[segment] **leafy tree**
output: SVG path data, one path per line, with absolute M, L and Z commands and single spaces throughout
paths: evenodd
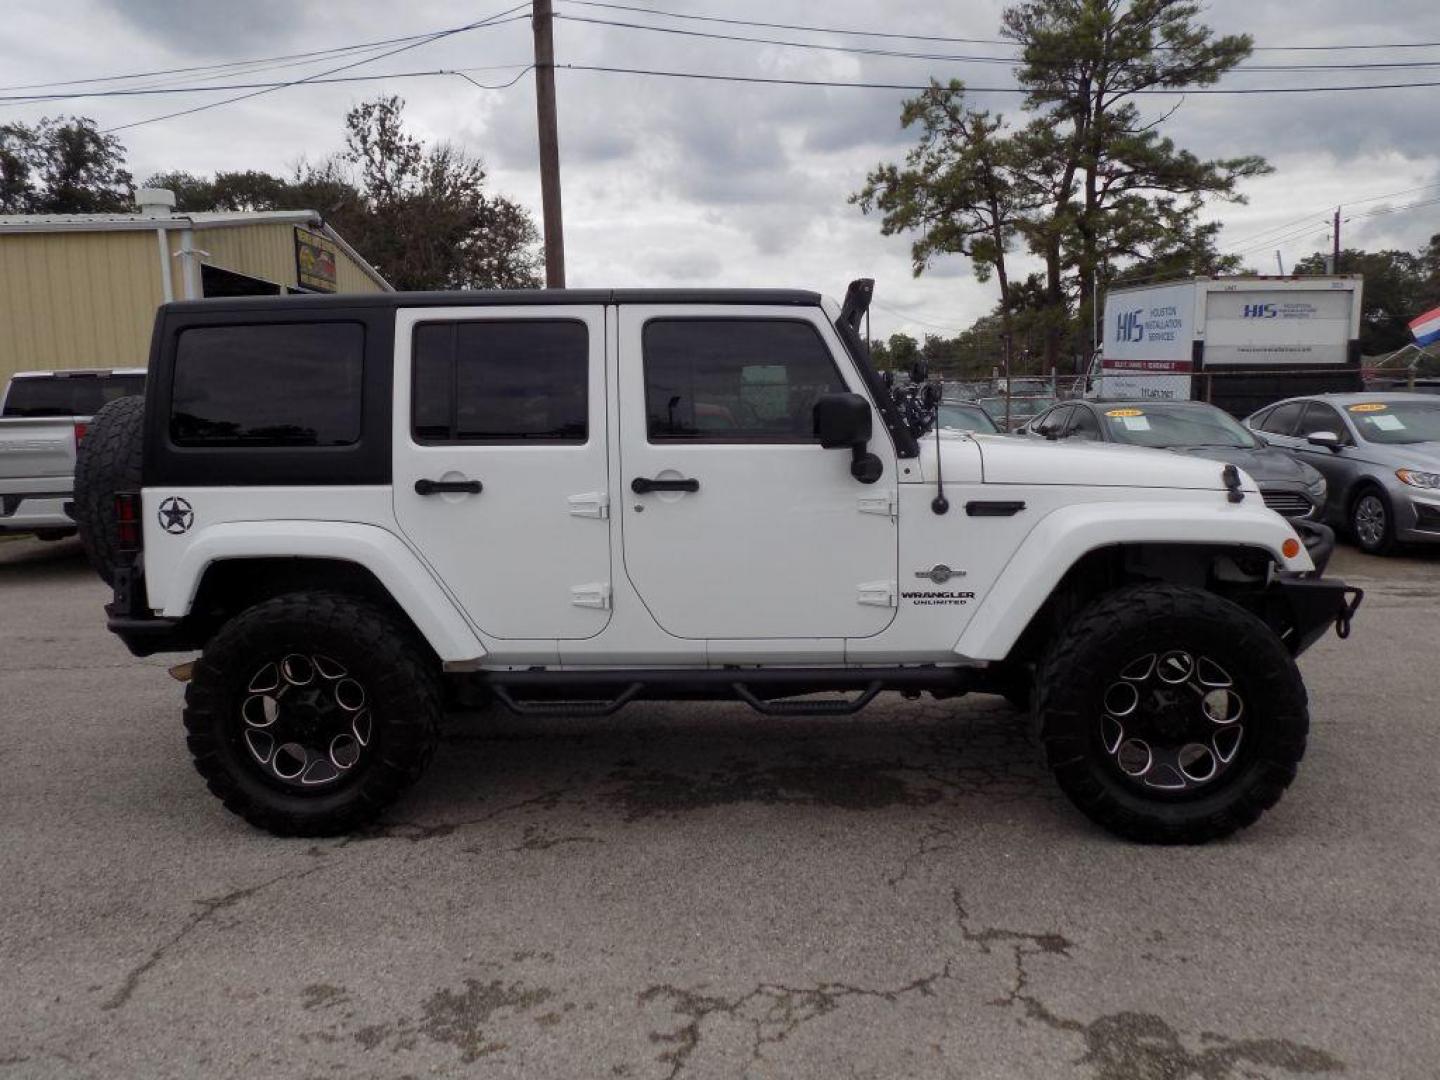
M 487 192 L 484 165 L 447 142 L 427 148 L 404 129 L 402 99 L 386 97 L 354 107 L 347 115 L 345 150 L 316 164 L 300 162 L 287 179 L 258 171 L 224 172 L 206 180 L 183 172 L 157 174 L 146 183 L 175 189 L 180 210 L 245 210 L 316 209 L 399 289 L 444 289 L 537 287 L 540 283 L 539 234 L 529 214 L 515 202 Z
M 132 176 L 124 167 L 124 147 L 115 136 L 99 132 L 93 120 L 81 117 L 51 117 L 33 126 L 17 123 L 0 126 L 0 212 L 53 214 L 70 213 L 122 212 L 131 208 Z
M 1006 318 L 1010 309 L 1010 280 L 1006 257 L 1015 238 L 1018 218 L 1029 207 L 1024 200 L 1034 191 L 1023 187 L 1023 167 L 1014 140 L 1004 135 L 1004 118 L 966 108 L 964 84 L 954 79 L 944 86 L 932 80 L 931 87 L 903 106 L 902 127 L 920 126 L 919 144 L 907 154 L 904 167 L 884 163 L 870 173 L 863 188 L 849 199 L 865 213 L 881 213 L 881 234 L 919 233 L 911 248 L 913 271 L 918 278 L 938 254 L 956 253 L 970 257 L 976 277 L 983 282 L 996 277 Z
M 1149 264 L 1159 269 L 1215 265 L 1214 226 L 1198 222 L 1206 200 L 1242 201 L 1238 181 L 1270 170 L 1264 160 L 1250 155 L 1205 162 L 1160 133 L 1173 111 L 1148 119 L 1135 102 L 1141 92 L 1213 84 L 1251 53 L 1247 35 L 1218 37 L 1196 21 L 1201 6 L 1193 0 L 1026 0 L 1003 11 L 1001 32 L 1021 48 L 1020 85 L 1027 91 L 1024 126 L 1013 128 L 1001 117 L 966 108 L 962 84 L 934 85 L 906 104 L 901 122 L 921 125 L 920 141 L 903 166 L 879 165 L 851 201 L 883 213 L 882 232 L 921 232 L 912 252 L 917 275 L 935 251 L 957 251 L 970 257 L 981 280 L 1005 268 L 1005 253 L 1018 243 L 1043 262 L 1044 272 L 1021 287 L 1002 276 L 1000 313 L 1006 335 L 1014 335 L 1021 320 L 1044 333 L 1044 365 L 1055 366 L 1066 342 L 1085 342 L 1095 287 L 1114 265 Z

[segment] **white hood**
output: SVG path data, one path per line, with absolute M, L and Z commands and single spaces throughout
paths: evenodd
M 1097 486 L 1223 490 L 1223 463 L 1184 456 L 1161 450 L 1103 444 L 1080 444 L 1011 436 L 979 436 L 974 439 L 980 448 L 983 482 L 999 484 Z M 1258 492 L 1255 482 L 1241 470 L 1243 491 Z

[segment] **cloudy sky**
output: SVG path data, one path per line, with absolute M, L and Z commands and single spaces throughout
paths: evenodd
M 901 91 L 752 85 L 564 70 L 557 73 L 569 284 L 810 286 L 838 296 L 852 276 L 876 277 L 876 334 L 962 328 L 994 305 L 994 288 L 974 281 L 967 260 L 952 255 L 913 279 L 905 238 L 886 238 L 846 200 L 874 163 L 901 158 L 909 141 L 898 125 Z M 1247 185 L 1248 206 L 1216 206 L 1226 248 L 1245 250 L 1254 270 L 1274 273 L 1276 245 L 1286 264 L 1325 245 L 1329 207 L 1346 205 L 1346 246 L 1414 248 L 1440 229 L 1440 204 L 1402 209 L 1440 194 L 1440 86 L 1358 93 L 1188 97 L 1166 127 L 1170 136 L 1202 156 L 1263 153 L 1277 172 Z M 508 0 L 351 0 L 319 4 L 264 0 L 8 0 L 0 51 L 0 80 L 6 87 L 276 57 L 456 27 L 505 10 Z M 968 44 L 888 41 L 690 22 L 557 0 L 557 63 L 903 84 L 956 76 L 976 88 L 1014 85 L 1007 63 L 898 58 L 705 39 L 581 21 L 599 19 L 778 39 L 1003 59 L 1011 50 L 994 43 L 1002 1 L 618 0 L 654 10 L 785 23 L 978 39 Z M 428 140 L 448 139 L 485 160 L 496 188 L 539 212 L 533 79 L 526 73 L 508 90 L 482 90 L 454 75 L 289 88 L 236 104 L 120 131 L 136 179 L 163 170 L 285 169 L 301 157 L 320 158 L 338 148 L 346 108 L 383 91 L 404 95 L 411 127 Z M 1220 32 L 1250 32 L 1263 47 L 1440 42 L 1440 7 L 1431 0 L 1305 0 L 1211 0 L 1203 19 Z M 1434 66 L 1236 72 L 1225 86 L 1249 87 L 1440 81 L 1440 46 L 1337 51 L 1257 51 L 1252 65 L 1427 64 Z M 510 81 L 531 58 L 530 26 L 523 19 L 460 34 L 346 71 L 365 75 L 462 68 L 483 85 Z M 0 122 L 77 112 L 110 129 L 230 95 L 191 94 L 0 105 Z M 227 81 L 271 81 L 309 76 L 369 54 L 358 53 L 309 64 L 236 70 Z M 1017 113 L 1018 94 L 976 93 L 976 104 Z M 117 85 L 194 85 L 214 73 L 202 72 Z

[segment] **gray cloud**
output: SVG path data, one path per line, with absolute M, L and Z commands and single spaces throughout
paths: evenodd
M 599 285 L 687 283 L 801 285 L 839 293 L 853 275 L 875 276 L 880 301 L 901 315 L 876 309 L 875 333 L 905 328 L 922 337 L 928 322 L 961 327 L 994 305 L 994 285 L 976 283 L 964 258 L 946 257 L 918 280 L 910 276 L 909 237 L 881 237 L 877 222 L 845 202 L 877 162 L 901 158 L 913 136 L 897 124 L 904 93 L 687 81 L 562 70 L 558 74 L 568 257 L 573 283 Z M 359 0 L 316 7 L 272 0 L 77 0 L 63 12 L 31 3 L 10 14 L 0 64 L 12 83 L 168 67 L 298 51 L 435 29 L 508 6 L 504 0 L 459 14 L 450 0 Z M 1291 220 L 1312 208 L 1440 180 L 1440 112 L 1432 108 L 1434 90 L 1370 94 L 1227 97 L 1190 97 L 1165 130 L 1204 157 L 1263 152 L 1279 172 L 1247 186 L 1252 205 L 1215 209 L 1235 241 Z M 285 167 L 303 155 L 317 159 L 340 147 L 344 112 L 355 102 L 389 91 L 407 97 L 411 124 L 428 139 L 448 138 L 486 160 L 494 187 L 538 212 L 533 81 L 528 75 L 509 91 L 483 92 L 453 77 L 294 89 L 124 133 L 133 172 Z M 562 21 L 556 30 L 559 62 L 824 79 L 916 82 L 959 75 L 973 87 L 1003 85 L 1011 76 L 1002 64 L 924 62 L 730 44 Z M 1361 6 L 1338 0 L 1212 0 L 1202 16 L 1213 26 L 1273 44 L 1440 40 L 1440 11 L 1431 0 L 1393 0 Z M 856 0 L 739 0 L 681 5 L 675 0 L 663 7 L 777 21 L 994 38 L 1004 0 L 938 6 L 930 0 L 896 0 L 881 6 Z M 528 25 L 520 22 L 431 44 L 361 71 L 393 71 L 528 63 L 531 52 Z M 197 95 L 180 99 L 113 99 L 10 109 L 17 120 L 62 111 L 85 112 L 107 127 L 208 99 Z M 1346 242 L 1415 245 L 1440 221 L 1432 208 L 1353 221 Z M 1255 73 L 1234 76 L 1235 86 L 1421 79 L 1419 71 L 1372 72 Z M 1344 62 L 1430 55 L 1411 53 L 1260 53 L 1255 62 Z M 1004 53 L 1003 45 L 914 43 L 916 50 L 970 55 Z M 1017 97 L 976 94 L 975 105 L 1016 114 Z M 1306 236 L 1282 244 L 1287 262 L 1318 245 Z M 507 79 L 514 71 L 473 73 L 482 83 Z M 791 32 L 731 29 L 752 36 L 799 37 Z M 1032 261 L 1016 256 L 1022 274 Z

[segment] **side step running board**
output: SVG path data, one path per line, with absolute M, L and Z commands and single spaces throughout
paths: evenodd
M 636 682 L 631 684 L 616 697 L 608 700 L 598 700 L 582 699 L 570 701 L 561 700 L 523 701 L 516 699 L 503 683 L 491 683 L 491 689 L 504 705 L 518 715 L 530 717 L 561 716 L 607 716 L 613 714 L 636 697 L 643 688 L 644 683 Z
M 857 697 L 847 700 L 804 701 L 784 700 L 761 700 L 743 683 L 734 683 L 733 688 L 737 697 L 762 714 L 772 716 L 843 716 L 857 713 L 872 701 L 883 689 L 883 683 L 874 680 Z

